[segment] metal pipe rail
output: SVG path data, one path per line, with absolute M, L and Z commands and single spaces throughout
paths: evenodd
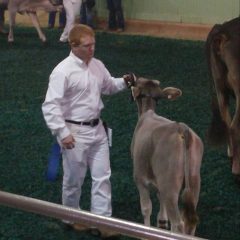
M 130 236 L 128 237 L 142 238 L 150 240 L 199 240 L 204 239 L 192 236 L 174 233 L 169 231 L 163 230 L 156 228 L 144 226 L 143 224 L 139 224 L 133 223 L 129 221 L 124 221 L 116 218 L 106 217 L 89 213 L 89 212 L 66 207 L 62 205 L 49 202 L 37 199 L 0 191 L 0 204 L 10 207 L 20 209 L 25 211 L 59 219 L 63 219 L 74 222 L 78 222 L 88 226 L 115 231 L 123 235 Z

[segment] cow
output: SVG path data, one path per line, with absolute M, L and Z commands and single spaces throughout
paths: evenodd
M 236 177 L 236 181 L 240 182 L 240 17 L 238 17 L 222 24 L 215 24 L 208 35 L 205 48 L 209 70 L 211 78 L 210 88 L 211 90 L 212 119 L 208 131 L 209 143 L 218 146 L 222 144 L 227 144 L 228 148 L 228 157 L 230 158 L 232 167 L 232 174 Z M 235 110 L 231 115 L 230 103 L 232 96 L 235 101 Z
M 149 190 L 152 185 L 156 190 L 160 205 L 160 210 L 157 217 L 157 227 L 168 229 L 170 224 L 171 231 L 185 234 L 194 235 L 198 220 L 198 216 L 196 210 L 198 202 L 200 190 L 200 169 L 204 149 L 202 141 L 194 131 L 184 123 L 172 121 L 156 114 L 155 111 L 157 101 L 161 99 L 173 100 L 182 95 L 181 90 L 173 87 L 168 87 L 161 90 L 159 81 L 142 78 L 138 78 L 135 85 L 132 88 L 132 95 L 138 107 L 138 120 L 134 132 L 131 144 L 131 153 L 133 160 L 133 172 L 134 180 L 139 191 L 141 211 L 143 216 L 145 225 L 150 227 L 150 219 L 152 211 L 152 204 Z M 182 198 L 183 209 L 181 215 L 178 203 L 180 200 L 180 194 Z
M 63 6 L 57 4 L 55 0 L 4 0 L 0 0 L 0 4 L 6 6 L 8 10 L 9 16 L 9 27 L 8 42 L 14 42 L 14 35 L 13 30 L 15 23 L 16 14 L 19 13 L 23 14 L 26 13 L 30 16 L 32 22 L 38 33 L 39 38 L 42 42 L 46 42 L 46 37 L 44 33 L 42 32 L 36 12 L 37 10 L 52 11 L 59 11 L 62 7 Z

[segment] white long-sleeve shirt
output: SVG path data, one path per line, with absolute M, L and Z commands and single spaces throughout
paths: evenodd
M 48 89 L 46 95 L 45 101 L 42 105 L 42 111 L 47 125 L 52 132 L 52 134 L 62 139 L 71 134 L 65 123 L 65 119 L 77 121 L 90 121 L 88 120 L 99 118 L 104 105 L 101 99 L 101 94 L 111 95 L 126 88 L 126 85 L 123 78 L 113 78 L 102 62 L 94 57 L 87 65 L 80 59 L 71 52 L 70 55 L 57 65 L 50 76 Z

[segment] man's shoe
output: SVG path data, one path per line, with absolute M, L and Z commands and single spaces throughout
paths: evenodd
M 79 223 L 74 223 L 72 224 L 68 223 L 64 223 L 64 228 L 67 230 L 73 230 L 81 232 L 86 231 L 90 230 L 88 229 L 90 228 L 86 226 Z
M 59 42 L 63 43 L 67 43 L 68 42 L 68 38 L 62 37 L 60 37 Z
M 120 235 L 120 234 L 114 231 L 108 230 L 100 230 L 96 228 L 91 228 L 90 232 L 91 232 L 92 235 L 100 237 L 103 239 L 116 239 L 121 236 Z
M 110 238 L 108 239 L 112 238 L 111 239 L 115 238 L 113 239 L 120 237 L 120 234 L 114 231 L 106 230 L 101 230 L 100 232 L 101 234 L 101 238 L 103 239 L 105 239 Z
M 77 231 L 88 231 L 90 228 L 87 226 L 80 223 L 76 223 L 72 224 L 73 229 Z

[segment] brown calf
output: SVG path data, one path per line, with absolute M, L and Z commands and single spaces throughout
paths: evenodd
M 198 218 L 196 211 L 200 189 L 200 170 L 203 152 L 203 145 L 201 139 L 185 123 L 178 123 L 157 115 L 155 112 L 156 101 L 163 98 L 173 100 L 182 94 L 180 90 L 172 87 L 161 89 L 157 80 L 150 80 L 138 77 L 135 87 L 132 87 L 133 96 L 136 101 L 138 109 L 139 117 L 134 133 L 131 146 L 131 152 L 133 160 L 134 170 L 134 179 L 140 194 L 140 201 L 142 214 L 144 218 L 144 224 L 150 227 L 150 218 L 152 210 L 152 204 L 149 191 L 149 186 L 152 185 L 156 188 L 160 204 L 160 210 L 158 214 L 157 221 L 158 227 L 164 228 L 168 228 L 168 221 L 170 221 L 172 231 L 177 232 L 194 235 Z M 182 191 L 183 214 L 181 216 L 178 204 L 181 191 Z

